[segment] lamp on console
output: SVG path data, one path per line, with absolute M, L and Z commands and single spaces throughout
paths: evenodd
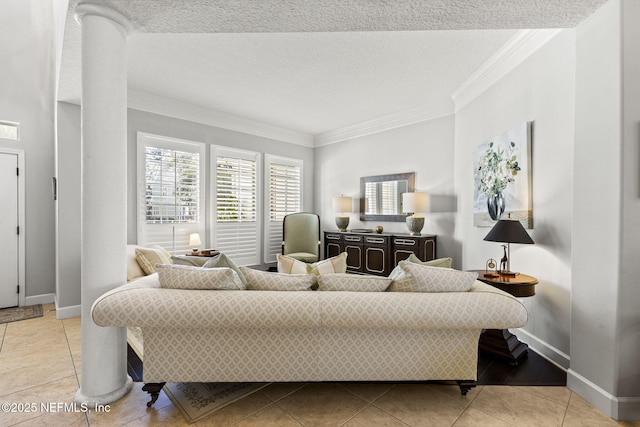
M 402 194 L 403 206 L 403 212 L 412 214 L 406 218 L 407 227 L 411 235 L 419 236 L 424 224 L 424 217 L 417 214 L 427 212 L 428 206 L 428 196 L 426 193 L 412 192 L 406 192 Z
M 341 197 L 336 197 L 332 198 L 333 210 L 339 214 L 335 218 L 336 224 L 340 232 L 346 232 L 349 223 L 350 217 L 344 214 L 352 211 L 352 197 L 339 196 Z
M 484 240 L 489 241 L 506 243 L 504 251 L 504 255 L 500 263 L 500 270 L 497 272 L 503 275 L 515 276 L 519 273 L 512 272 L 510 269 L 510 243 L 529 244 L 535 244 L 519 221 L 508 219 L 506 220 L 499 220 L 485 237 Z
M 192 248 L 193 253 L 198 252 L 198 247 L 201 243 L 199 233 L 191 233 L 189 237 L 189 244 Z

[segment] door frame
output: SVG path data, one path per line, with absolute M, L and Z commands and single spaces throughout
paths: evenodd
M 18 222 L 20 229 L 20 233 L 18 237 L 18 277 L 19 285 L 18 306 L 24 306 L 26 299 L 26 291 L 25 274 L 26 270 L 25 255 L 25 238 L 26 232 L 25 209 L 25 155 L 24 150 L 0 147 L 0 154 L 8 154 L 17 155 L 17 161 L 19 170 L 18 181 Z

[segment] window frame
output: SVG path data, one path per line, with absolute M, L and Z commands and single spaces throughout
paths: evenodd
M 147 243 L 148 227 L 172 229 L 172 248 L 167 248 L 173 255 L 189 249 L 188 242 L 190 233 L 200 233 L 201 236 L 205 236 L 206 228 L 206 196 L 207 192 L 206 171 L 206 144 L 202 143 L 143 132 L 137 132 L 137 174 L 136 197 L 137 237 L 138 244 L 145 245 L 154 245 L 158 243 Z M 146 150 L 148 146 L 187 152 L 197 153 L 199 155 L 198 162 L 199 171 L 198 176 L 199 181 L 198 186 L 198 221 L 189 223 L 176 222 L 172 223 L 152 224 L 146 222 L 146 205 L 145 201 L 146 189 Z M 186 244 L 175 245 L 181 242 L 186 242 Z M 175 237 L 179 234 L 179 240 Z
M 262 161 L 262 154 L 258 152 L 233 148 L 219 145 L 211 145 L 210 156 L 210 173 L 208 178 L 211 183 L 210 190 L 210 214 L 208 218 L 211 220 L 210 229 L 210 239 L 213 247 L 219 250 L 225 248 L 220 248 L 218 237 L 221 233 L 218 233 L 220 227 L 225 227 L 220 225 L 217 218 L 218 211 L 217 206 L 217 190 L 218 186 L 217 171 L 217 163 L 218 157 L 228 157 L 254 161 L 256 166 L 255 175 L 255 190 L 256 194 L 255 207 L 255 233 L 256 237 L 255 254 L 253 257 L 247 256 L 241 257 L 230 255 L 230 258 L 238 265 L 250 266 L 251 265 L 259 265 L 262 258 L 261 253 L 262 246 L 258 240 L 262 235 L 262 209 L 261 209 L 263 198 Z M 242 225 L 237 228 L 241 229 Z
M 304 201 L 304 163 L 302 159 L 269 154 L 265 154 L 264 169 L 264 222 L 263 227 L 264 231 L 263 250 L 263 262 L 266 264 L 277 262 L 276 254 L 270 253 L 275 240 L 271 238 L 272 234 L 272 228 L 276 227 L 275 223 L 279 224 L 279 232 L 278 247 L 282 246 L 282 220 L 278 221 L 271 221 L 271 208 L 270 204 L 271 192 L 270 184 L 271 178 L 271 165 L 274 164 L 297 167 L 299 168 L 299 183 L 300 187 L 299 196 L 299 205 L 297 212 L 303 211 Z

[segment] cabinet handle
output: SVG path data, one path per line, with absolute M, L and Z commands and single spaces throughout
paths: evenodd
M 339 240 L 340 238 L 340 236 L 334 235 L 327 235 L 326 238 L 330 240 Z
M 357 242 L 361 241 L 361 239 L 360 237 L 346 236 L 345 235 L 345 240 L 348 241 Z
M 385 241 L 385 239 L 383 238 L 367 238 L 366 241 L 368 243 L 384 243 Z
M 396 244 L 403 245 L 407 245 L 412 246 L 416 245 L 416 241 L 415 240 L 401 239 L 395 239 L 394 242 Z

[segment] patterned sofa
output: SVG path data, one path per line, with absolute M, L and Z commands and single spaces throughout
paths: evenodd
M 320 381 L 402 381 L 457 380 L 463 395 L 475 384 L 477 373 L 478 339 L 483 329 L 502 329 L 524 326 L 527 321 L 527 312 L 523 304 L 514 297 L 474 279 L 467 292 L 338 292 L 302 290 L 238 290 L 174 289 L 161 286 L 160 274 L 156 273 L 136 279 L 101 296 L 91 309 L 94 322 L 101 326 L 141 327 L 144 343 L 144 389 L 151 394 L 150 407 L 165 382 L 297 382 Z M 358 276 L 360 284 L 373 283 L 380 277 Z M 275 277 L 276 273 L 260 272 L 252 281 Z M 348 281 L 352 275 L 332 275 L 333 282 Z

